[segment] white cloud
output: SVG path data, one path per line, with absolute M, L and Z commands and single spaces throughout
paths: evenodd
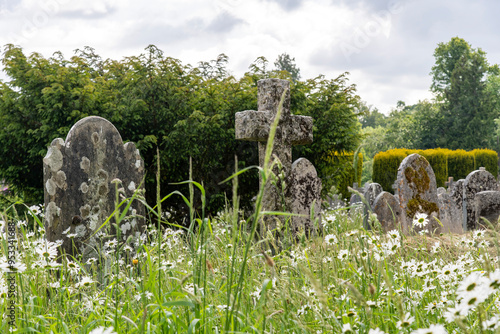
M 323 73 L 331 79 L 346 71 L 351 72 L 350 82 L 357 84 L 360 97 L 387 114 L 399 99 L 411 104 L 429 97 L 430 78 L 429 73 L 434 62 L 433 53 L 438 42 L 446 42 L 453 36 L 459 36 L 487 52 L 490 63 L 500 63 L 500 49 L 494 32 L 500 27 L 497 15 L 500 5 L 492 0 L 481 1 L 471 6 L 464 0 L 421 0 L 345 0 L 341 1 L 321 0 L 216 0 L 211 2 L 200 0 L 174 1 L 90 0 L 82 1 L 60 0 L 0 0 L 0 44 L 14 43 L 22 46 L 27 54 L 37 51 L 47 57 L 60 50 L 69 59 L 75 50 L 91 45 L 102 58 L 121 59 L 126 56 L 138 55 L 150 44 L 155 44 L 169 56 L 181 59 L 183 63 L 195 65 L 199 62 L 214 59 L 222 52 L 229 56 L 229 69 L 237 76 L 241 76 L 258 56 L 266 56 L 271 66 L 279 54 L 286 52 L 295 58 L 303 78 L 311 78 Z

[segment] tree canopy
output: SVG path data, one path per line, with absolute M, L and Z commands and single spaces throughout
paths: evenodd
M 26 56 L 21 48 L 7 44 L 1 60 L 10 81 L 0 83 L 0 140 L 5 144 L 0 147 L 0 176 L 29 202 L 41 202 L 43 193 L 42 160 L 51 141 L 58 137 L 65 138 L 71 126 L 82 118 L 92 115 L 105 117 L 117 127 L 124 141 L 135 141 L 145 162 L 146 172 L 146 188 L 148 200 L 154 203 L 156 191 L 157 149 L 160 153 L 161 191 L 163 195 L 183 188 L 170 184 L 188 179 L 190 156 L 193 163 L 193 178 L 203 184 L 207 191 L 208 208 L 212 213 L 222 208 L 227 198 L 231 198 L 231 185 L 219 183 L 234 172 L 234 156 L 238 156 L 239 168 L 258 164 L 258 152 L 256 143 L 234 140 L 234 116 L 236 112 L 257 108 L 257 80 L 268 77 L 277 77 L 291 80 L 293 73 L 286 71 L 269 71 L 265 57 L 259 57 L 244 76 L 238 79 L 230 75 L 227 69 L 228 57 L 222 54 L 212 61 L 200 62 L 197 67 L 182 64 L 180 60 L 165 56 L 163 52 L 153 45 L 148 46 L 143 54 L 118 60 L 103 59 L 91 48 L 78 49 L 69 60 L 58 52 L 48 59 L 37 53 Z M 357 110 L 358 97 L 354 86 L 347 83 L 348 74 L 344 73 L 337 78 L 327 79 L 321 76 L 303 81 L 297 80 L 291 82 L 291 108 L 293 113 L 312 116 L 314 120 L 314 141 L 312 145 L 294 148 L 294 156 L 304 155 L 317 164 L 319 176 L 323 178 L 327 187 L 336 181 L 326 177 L 327 171 L 321 163 L 321 157 L 331 151 L 351 151 L 359 144 Z M 239 192 L 244 206 L 251 207 L 251 199 L 258 189 L 258 175 L 254 172 L 241 175 Z M 174 210 L 182 209 L 182 200 L 170 203 Z

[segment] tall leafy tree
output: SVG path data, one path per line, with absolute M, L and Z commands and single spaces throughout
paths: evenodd
M 432 69 L 433 82 L 431 88 L 435 92 L 440 103 L 440 109 L 442 120 L 441 127 L 441 144 L 451 149 L 471 149 L 491 146 L 491 134 L 494 130 L 495 111 L 492 104 L 492 96 L 486 88 L 486 79 L 491 70 L 488 64 L 485 53 L 480 49 L 473 49 L 467 42 L 460 38 L 454 37 L 447 43 L 439 43 L 434 54 L 436 62 Z
M 275 66 L 278 71 L 286 71 L 290 74 L 291 78 L 294 82 L 300 80 L 301 76 L 300 75 L 300 69 L 296 66 L 295 62 L 295 58 L 291 58 L 287 53 L 282 53 L 284 54 L 280 54 L 274 63 Z

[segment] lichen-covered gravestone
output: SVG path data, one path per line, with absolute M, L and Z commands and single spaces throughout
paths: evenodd
M 480 170 L 472 171 L 466 178 L 463 185 L 463 205 L 464 217 L 463 226 L 465 231 L 472 230 L 476 228 L 477 219 L 476 215 L 476 211 L 474 207 L 474 197 L 478 192 L 491 190 L 496 191 L 498 190 L 498 186 L 494 176 L 483 168 L 480 168 Z
M 43 161 L 44 175 L 44 193 L 46 210 L 45 219 L 46 236 L 49 241 L 63 240 L 62 249 L 69 254 L 84 254 L 90 255 L 99 244 L 99 240 L 95 233 L 112 213 L 115 209 L 116 193 L 115 189 L 116 183 L 122 196 L 131 197 L 142 183 L 144 174 L 144 164 L 134 143 L 130 142 L 124 145 L 121 136 L 113 124 L 101 117 L 91 116 L 78 121 L 70 130 L 65 140 L 58 138 L 53 140 Z M 138 201 L 134 201 L 127 214 L 128 218 L 122 221 L 120 227 L 121 242 L 131 235 L 138 236 L 144 229 L 144 206 Z M 114 227 L 107 226 L 109 231 L 113 235 L 117 235 Z M 67 238 L 68 234 L 77 234 L 73 239 Z M 115 224 L 114 218 L 109 221 Z
M 376 198 L 381 192 L 382 194 L 383 189 L 381 185 L 377 183 L 371 183 L 367 185 L 365 185 L 365 186 L 363 195 L 369 204 L 372 209 L 373 205 Z
M 316 170 L 310 161 L 304 158 L 298 158 L 292 165 L 292 170 L 289 181 L 287 197 L 291 199 L 291 204 L 292 212 L 301 216 L 292 216 L 292 232 L 296 235 L 303 230 L 306 234 L 314 233 L 315 229 L 310 218 L 311 207 L 314 211 L 314 217 L 318 218 L 321 208 L 321 179 L 317 175 Z
M 270 130 L 276 116 L 282 95 L 286 91 L 280 118 L 275 133 L 271 162 L 277 157 L 282 167 L 282 172 L 276 164 L 272 171 L 278 180 L 282 174 L 285 182 L 285 187 L 289 186 L 292 179 L 292 146 L 308 144 L 313 141 L 312 124 L 312 118 L 307 116 L 292 115 L 290 111 L 290 97 L 289 82 L 285 80 L 275 79 L 258 80 L 258 111 L 252 110 L 237 112 L 235 116 L 235 135 L 236 139 L 258 142 L 259 156 L 259 166 L 264 167 L 265 152 Z M 261 207 L 266 211 L 283 211 L 283 189 L 267 181 L 264 187 L 264 194 Z M 292 194 L 285 188 L 285 210 L 295 213 L 304 211 L 302 207 L 293 207 L 292 203 L 297 203 Z M 283 216 L 265 216 L 265 222 L 269 230 L 275 230 L 277 220 L 283 220 Z M 314 199 L 320 195 L 315 193 L 310 195 Z M 317 187 L 310 187 L 310 191 L 317 191 Z M 320 211 L 315 211 L 316 215 L 320 215 Z M 278 181 L 278 185 L 282 184 Z
M 403 233 L 409 233 L 412 228 L 416 232 L 423 230 L 440 233 L 440 225 L 433 217 L 439 217 L 439 212 L 437 191 L 436 180 L 434 172 L 428 161 L 423 157 L 417 154 L 411 154 L 402 161 L 398 170 L 397 179 L 399 202 L 401 213 Z M 412 221 L 417 213 L 423 213 L 428 214 L 429 224 L 423 228 L 419 227 L 413 227 Z
M 395 196 L 388 192 L 382 191 L 375 199 L 373 206 L 373 211 L 377 216 L 378 220 L 386 232 L 394 229 L 398 229 L 401 219 L 401 209 L 399 206 L 399 201 Z

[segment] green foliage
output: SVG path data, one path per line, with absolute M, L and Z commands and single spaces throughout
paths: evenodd
M 441 129 L 441 144 L 451 149 L 472 149 L 490 146 L 494 129 L 493 119 L 499 115 L 495 113 L 494 102 L 495 96 L 499 92 L 493 93 L 487 89 L 485 77 L 492 71 L 487 61 L 485 52 L 480 49 L 472 49 L 470 45 L 462 39 L 455 37 L 447 43 L 440 43 L 435 51 L 436 64 L 432 67 L 433 83 L 431 87 L 441 101 L 440 110 L 442 116 Z
M 296 66 L 295 62 L 295 58 L 291 58 L 287 53 L 282 53 L 284 54 L 280 54 L 274 63 L 276 70 L 281 71 L 287 71 L 290 75 L 292 79 L 294 82 L 300 80 L 300 69 Z
M 456 150 L 452 151 L 449 151 L 448 156 L 448 177 L 454 177 L 455 180 L 464 179 L 469 173 L 473 171 L 475 167 L 474 156 L 473 152 L 467 152 L 464 150 Z
M 351 187 L 355 181 L 360 186 L 362 179 L 363 157 L 362 153 L 358 153 L 358 158 L 354 160 L 354 153 L 343 153 L 329 152 L 331 153 L 324 158 L 330 163 L 330 172 L 331 170 L 330 178 L 334 180 L 334 185 L 338 193 L 345 199 L 349 199 L 351 195 L 347 187 Z M 357 170 L 353 169 L 356 163 Z
M 471 172 L 481 167 L 484 167 L 497 178 L 498 172 L 498 168 L 497 164 L 498 158 L 498 154 L 493 150 L 480 149 L 468 152 L 464 150 L 435 149 L 425 150 L 393 149 L 384 152 L 380 152 L 374 157 L 373 168 L 373 182 L 379 183 L 385 191 L 393 192 L 392 186 L 396 180 L 399 166 L 402 160 L 407 156 L 413 153 L 417 153 L 423 156 L 430 164 L 435 174 L 436 178 L 437 187 L 444 187 L 448 177 L 454 177 L 454 180 L 463 179 Z
M 392 187 L 397 178 L 397 174 L 399 166 L 404 159 L 407 155 L 411 154 L 409 150 L 403 149 L 395 149 L 384 152 L 381 152 L 375 155 L 373 162 L 373 171 L 372 176 L 373 182 L 380 184 L 384 190 L 389 192 L 394 193 Z
M 497 179 L 498 173 L 498 153 L 492 150 L 482 149 L 477 149 L 472 151 L 474 155 L 475 161 L 475 169 L 479 169 L 480 167 L 484 167 L 488 171 Z
M 445 183 L 448 179 L 448 161 L 447 150 L 439 149 L 432 149 L 426 150 L 421 153 L 423 157 L 425 157 L 431 166 L 435 174 L 437 187 L 445 187 Z
M 67 61 L 59 52 L 47 59 L 35 53 L 26 58 L 21 48 L 7 45 L 2 60 L 5 71 L 11 81 L 0 83 L 0 120 L 3 130 L 0 134 L 0 179 L 5 179 L 15 193 L 23 196 L 26 202 L 41 203 L 43 196 L 42 160 L 51 141 L 58 137 L 65 138 L 71 126 L 83 117 L 94 115 L 105 117 L 115 125 L 124 140 L 136 143 L 145 162 L 147 201 L 154 204 L 156 196 L 157 147 L 160 153 L 161 191 L 163 195 L 176 190 L 184 190 L 188 187 L 170 184 L 188 179 L 189 157 L 193 164 L 193 178 L 202 182 L 207 193 L 207 210 L 211 213 L 217 212 L 231 196 L 231 186 L 220 182 L 230 176 L 234 168 L 234 159 L 237 154 L 240 167 L 258 165 L 258 152 L 256 143 L 234 140 L 234 116 L 236 112 L 257 108 L 257 80 L 268 77 L 291 79 L 287 71 L 269 71 L 267 59 L 259 57 L 240 80 L 230 76 L 226 68 L 228 59 L 223 53 L 213 61 L 199 63 L 199 68 L 181 64 L 179 60 L 165 56 L 162 51 L 152 45 L 147 47 L 145 53 L 120 60 L 103 60 L 90 48 L 76 51 L 76 55 Z M 315 144 L 294 149 L 294 155 L 305 156 L 314 163 L 320 161 L 319 157 L 330 151 L 353 151 L 359 143 L 357 116 L 355 109 L 358 101 L 354 85 L 346 85 L 347 73 L 330 80 L 321 77 L 291 83 L 291 105 L 293 113 L 313 116 Z M 244 208 L 251 208 L 251 200 L 258 188 L 258 173 L 246 173 L 240 179 L 241 203 Z M 181 198 L 170 204 L 173 210 L 185 211 L 186 207 Z M 317 166 L 319 177 L 325 177 L 324 164 Z

